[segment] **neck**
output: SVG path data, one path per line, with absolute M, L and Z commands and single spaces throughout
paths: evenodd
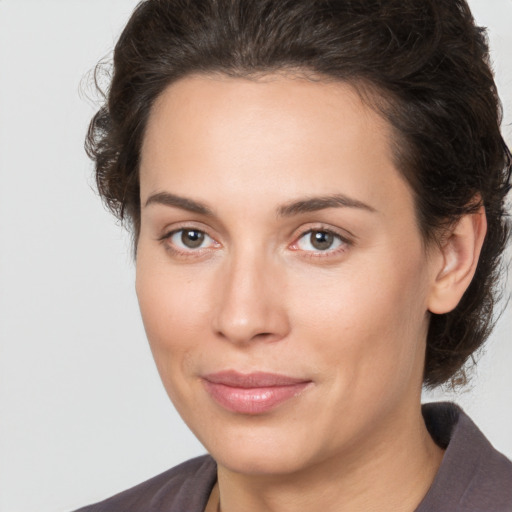
M 242 510 L 249 512 L 290 512 L 298 510 L 305 512 L 357 512 L 361 511 L 398 512 L 413 512 L 427 492 L 441 463 L 443 452 L 428 435 L 419 406 L 414 413 L 405 418 L 399 414 L 377 429 L 375 435 L 369 435 L 363 442 L 359 441 L 355 446 L 293 474 L 250 475 L 233 472 L 219 465 L 218 472 L 218 488 L 221 512 L 235 512 Z

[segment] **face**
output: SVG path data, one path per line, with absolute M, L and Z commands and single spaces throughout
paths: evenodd
M 169 86 L 156 102 L 149 119 L 143 145 L 140 174 L 142 216 L 137 256 L 137 292 L 146 331 L 164 386 L 181 416 L 219 464 L 235 471 L 257 474 L 288 473 L 310 467 L 336 454 L 344 456 L 363 446 L 370 448 L 396 432 L 396 423 L 418 414 L 428 316 L 427 304 L 432 271 L 416 221 L 412 193 L 395 167 L 390 147 L 391 131 L 386 122 L 364 104 L 349 85 L 273 75 L 256 81 L 217 77 L 191 76 Z

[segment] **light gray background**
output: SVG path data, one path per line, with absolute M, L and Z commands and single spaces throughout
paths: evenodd
M 94 106 L 78 92 L 81 79 L 101 57 L 109 53 L 136 0 L 0 0 L 0 512 L 62 512 L 104 498 L 204 451 L 177 416 L 162 389 L 147 346 L 136 303 L 128 238 L 103 208 L 93 190 L 91 167 L 83 152 L 83 137 Z M 456 397 L 497 447 L 512 458 L 512 312 L 509 306 L 488 346 L 470 390 Z M 489 27 L 497 77 L 505 107 L 506 139 L 512 145 L 512 0 L 471 0 L 478 22 Z M 434 399 L 443 399 L 443 393 L 436 393 Z

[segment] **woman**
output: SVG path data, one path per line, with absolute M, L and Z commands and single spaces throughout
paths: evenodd
M 98 188 L 108 206 L 133 229 L 137 271 L 136 288 L 145 328 L 163 384 L 179 413 L 210 454 L 186 463 L 84 511 L 151 510 L 188 511 L 441 511 L 512 511 L 512 463 L 495 451 L 467 416 L 452 403 L 420 407 L 421 390 L 459 377 L 462 366 L 489 335 L 502 253 L 508 232 L 503 201 L 510 187 L 511 158 L 499 131 L 500 113 L 498 97 L 488 62 L 486 40 L 463 0 L 394 1 L 228 0 L 146 0 L 135 10 L 115 49 L 113 77 L 107 103 L 92 120 L 87 147 L 96 164 Z

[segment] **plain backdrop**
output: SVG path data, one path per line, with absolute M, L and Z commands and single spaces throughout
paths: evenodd
M 160 383 L 145 339 L 134 292 L 134 273 L 128 237 L 104 209 L 93 188 L 92 167 L 82 148 L 88 121 L 97 106 L 87 98 L 87 73 L 99 59 L 108 56 L 136 0 L 0 0 L 0 512 L 63 512 L 105 498 L 204 451 L 176 414 Z M 447 396 L 462 404 L 496 447 L 512 458 L 512 313 L 510 306 L 503 315 L 468 390 Z M 477 22 L 489 27 L 493 59 L 505 111 L 505 135 L 512 145 L 512 0 L 471 0 Z M 448 393 L 440 391 L 425 399 L 443 399 Z

